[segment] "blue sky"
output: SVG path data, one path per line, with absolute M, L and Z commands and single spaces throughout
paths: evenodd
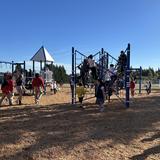
M 159 68 L 160 52 L 160 0 L 0 0 L 0 60 L 11 61 L 21 61 L 25 60 L 28 61 L 41 46 L 44 45 L 54 58 L 57 64 L 64 64 L 68 67 L 71 63 L 71 47 L 73 46 L 77 49 L 87 54 L 98 52 L 102 47 L 115 57 L 118 57 L 120 51 L 126 48 L 128 42 L 131 43 L 131 65 L 137 67 L 141 65 L 143 67 L 150 67 Z M 66 69 L 69 70 L 70 66 Z

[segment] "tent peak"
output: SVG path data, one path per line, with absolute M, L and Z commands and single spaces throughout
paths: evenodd
M 54 62 L 54 60 L 45 47 L 42 45 L 41 47 L 35 54 L 31 59 L 33 61 L 42 62 L 40 61 L 45 62 Z

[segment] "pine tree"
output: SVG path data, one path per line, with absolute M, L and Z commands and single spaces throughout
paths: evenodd
M 52 71 L 53 71 L 53 79 L 59 83 L 62 83 L 60 84 L 65 83 L 69 83 L 68 78 L 69 80 L 67 73 L 66 75 L 66 71 L 64 67 L 64 66 L 53 65 L 51 66 L 52 65 L 47 65 L 48 68 Z

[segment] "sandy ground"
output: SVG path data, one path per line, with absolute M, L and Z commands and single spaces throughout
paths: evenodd
M 130 160 L 160 160 L 160 93 L 153 93 L 147 97 L 144 93 L 142 96 L 137 96 L 132 100 L 130 109 L 126 109 L 121 101 L 114 98 L 110 104 L 106 103 L 104 112 L 100 113 L 97 106 L 90 101 L 86 101 L 86 110 L 79 109 L 77 105 L 73 106 L 69 103 L 71 99 L 69 90 L 64 88 L 55 95 L 49 93 L 45 96 L 43 96 L 40 105 L 34 105 L 34 98 L 31 96 L 24 97 L 22 106 L 4 106 L 0 108 L 0 160 Z

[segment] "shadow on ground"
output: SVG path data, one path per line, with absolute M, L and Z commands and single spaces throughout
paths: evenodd
M 142 154 L 134 155 L 136 156 L 131 157 L 131 160 L 144 160 L 151 155 L 153 155 L 160 154 L 160 145 L 156 145 L 158 146 L 155 146 L 151 148 L 144 150 Z M 143 139 L 142 141 L 143 143 L 156 140 L 156 139 L 160 139 L 160 132 L 158 132 L 158 133 L 149 138 Z
M 55 105 L 45 106 L 26 106 L 22 108 L 16 108 L 4 109 L 0 110 L 0 149 L 7 145 L 12 144 L 16 145 L 21 144 L 21 141 L 23 141 L 29 145 L 22 145 L 21 149 L 17 150 L 15 153 L 10 155 L 0 154 L 0 159 L 10 159 L 14 160 L 17 157 L 28 157 L 28 159 L 32 159 L 32 155 L 36 152 L 44 150 L 49 148 L 56 147 L 60 147 L 67 152 L 73 149 L 77 145 L 85 143 L 96 140 L 98 141 L 101 140 L 109 140 L 112 142 L 107 146 L 103 146 L 104 148 L 118 144 L 123 144 L 127 145 L 139 135 L 145 133 L 149 131 L 155 131 L 159 133 L 152 137 L 147 139 L 143 139 L 140 143 L 144 143 L 147 141 L 151 141 L 160 137 L 159 132 L 153 126 L 154 123 L 158 123 L 160 120 L 160 96 L 154 97 L 141 98 L 137 100 L 133 103 L 131 108 L 127 109 L 120 102 L 116 101 L 107 106 L 105 112 L 100 113 L 98 109 L 95 105 L 86 104 L 87 109 L 83 110 L 75 106 L 71 106 L 70 104 Z M 160 145 L 151 148 L 145 150 L 142 154 L 133 156 L 131 159 L 135 160 L 138 159 L 143 159 L 147 158 L 150 154 L 160 154 Z

